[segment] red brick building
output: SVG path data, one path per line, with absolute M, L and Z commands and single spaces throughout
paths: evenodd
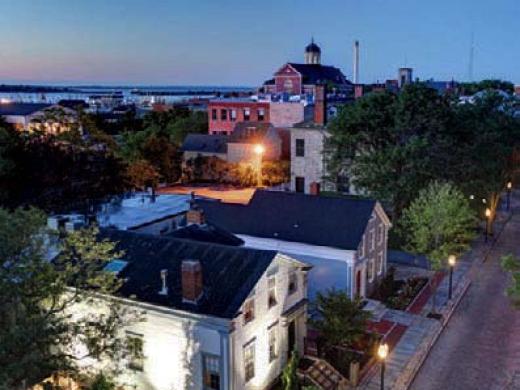
M 210 101 L 208 105 L 209 130 L 209 134 L 231 134 L 237 123 L 246 122 L 270 123 L 269 102 L 259 102 L 247 99 L 220 99 Z

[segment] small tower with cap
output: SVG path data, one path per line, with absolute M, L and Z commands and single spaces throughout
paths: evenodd
M 305 64 L 311 65 L 320 65 L 321 63 L 321 50 L 319 46 L 315 43 L 313 37 L 310 44 L 306 46 L 304 58 L 305 58 Z

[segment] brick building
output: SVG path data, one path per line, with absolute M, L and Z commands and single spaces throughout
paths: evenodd
M 232 133 L 237 123 L 244 122 L 270 123 L 269 106 L 270 102 L 256 101 L 249 99 L 217 99 L 209 102 L 208 107 L 208 121 L 209 125 L 208 134 L 221 134 L 228 135 Z

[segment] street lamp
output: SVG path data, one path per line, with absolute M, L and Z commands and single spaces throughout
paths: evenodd
M 448 258 L 448 262 L 450 271 L 449 278 L 449 292 L 448 299 L 451 300 L 452 298 L 452 288 L 453 270 L 456 263 L 456 258 L 454 255 L 450 255 Z
M 509 181 L 506 186 L 507 192 L 507 209 L 509 212 L 510 208 L 511 195 L 512 187 L 512 183 L 513 182 Z
M 485 211 L 486 223 L 485 238 L 485 242 L 487 242 L 489 234 L 490 234 L 490 228 L 491 216 L 491 212 L 490 208 L 486 208 Z
M 262 187 L 263 182 L 262 177 L 262 159 L 263 155 L 265 152 L 265 147 L 261 144 L 256 144 L 253 149 L 254 152 L 256 156 L 256 160 L 257 182 L 257 187 Z
M 385 362 L 388 355 L 388 351 L 389 349 L 388 344 L 384 343 L 379 345 L 377 353 L 379 358 L 381 361 L 381 390 L 384 390 L 384 384 L 385 366 Z

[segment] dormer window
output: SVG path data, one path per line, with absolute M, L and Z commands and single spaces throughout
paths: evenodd
M 276 279 L 274 276 L 268 279 L 268 308 L 270 308 L 276 305 L 277 304 L 276 293 Z
M 243 316 L 244 314 L 244 324 L 246 324 L 254 320 L 255 316 L 254 303 L 254 298 L 250 298 L 245 302 Z
M 289 274 L 288 293 L 290 295 L 297 291 L 298 286 L 297 279 L 297 275 L 295 271 L 291 271 Z

